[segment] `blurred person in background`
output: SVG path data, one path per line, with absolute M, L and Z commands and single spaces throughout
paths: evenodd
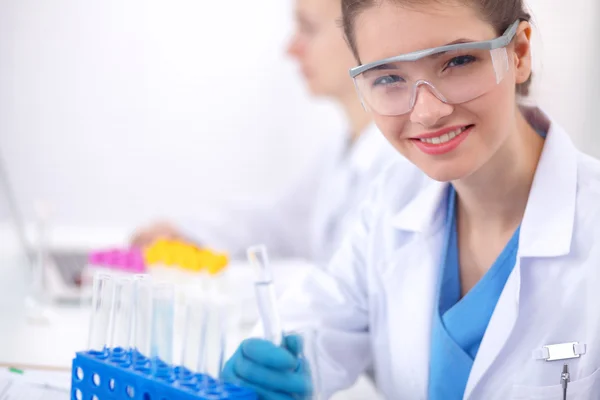
M 344 39 L 340 26 L 341 8 L 339 0 L 298 0 L 296 4 L 296 29 L 286 52 L 297 61 L 305 82 L 313 96 L 330 98 L 344 110 L 348 128 L 344 140 L 332 149 L 322 149 L 309 173 L 289 186 L 285 192 L 271 203 L 228 210 L 226 220 L 216 223 L 187 221 L 186 223 L 158 222 L 137 230 L 132 239 L 132 245 L 145 248 L 158 239 L 182 239 L 228 252 L 233 258 L 243 257 L 247 247 L 261 242 L 268 247 L 270 255 L 277 258 L 297 258 L 324 265 L 338 246 L 347 228 L 356 217 L 359 205 L 372 181 L 389 163 L 399 160 L 406 164 L 407 174 L 421 174 L 410 163 L 399 156 L 379 132 L 362 106 L 348 71 L 356 62 Z

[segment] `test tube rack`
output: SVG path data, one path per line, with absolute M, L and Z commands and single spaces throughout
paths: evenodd
M 151 360 L 136 352 L 116 348 L 103 351 L 89 351 L 77 353 L 73 361 L 72 368 L 71 400 L 258 400 L 257 394 L 251 390 L 222 382 L 203 374 L 194 373 L 181 366 L 171 366 L 158 360 Z

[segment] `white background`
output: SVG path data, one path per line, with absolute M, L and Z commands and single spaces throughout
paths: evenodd
M 210 212 L 224 200 L 260 195 L 270 196 L 307 168 L 315 151 L 329 136 L 340 133 L 343 125 L 339 111 L 326 102 L 310 100 L 293 64 L 283 53 L 292 27 L 292 0 L 230 1 L 175 0 L 108 0 L 93 2 L 77 0 L 0 0 L 0 153 L 7 163 L 19 206 L 28 222 L 34 219 L 34 203 L 41 200 L 52 206 L 54 227 L 113 232 L 124 235 L 141 223 L 158 216 L 178 218 Z M 536 25 L 542 33 L 535 40 L 535 97 L 572 135 L 578 146 L 591 154 L 600 155 L 600 141 L 594 125 L 600 99 L 599 37 L 600 6 L 598 0 L 531 0 Z

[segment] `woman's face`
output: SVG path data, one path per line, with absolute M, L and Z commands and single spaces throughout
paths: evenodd
M 346 96 L 354 90 L 354 86 L 348 74 L 348 70 L 356 64 L 355 60 L 344 39 L 343 32 L 338 23 L 341 17 L 341 5 L 340 0 L 296 0 L 296 29 L 288 47 L 288 53 L 297 60 L 300 65 L 302 73 L 313 95 L 333 97 L 337 98 Z
M 384 135 L 396 149 L 433 179 L 440 181 L 452 181 L 466 177 L 477 171 L 495 155 L 509 136 L 516 125 L 516 105 L 515 84 L 522 82 L 529 76 L 529 63 L 517 55 L 516 47 L 529 58 L 529 38 L 523 31 L 525 27 L 520 25 L 517 37 L 507 49 L 509 68 L 501 82 L 492 86 L 486 93 L 470 101 L 455 105 L 446 104 L 437 98 L 426 84 L 419 87 L 413 109 L 406 114 L 398 116 L 383 116 L 373 112 L 374 120 Z M 492 26 L 477 15 L 476 11 L 459 3 L 429 3 L 423 6 L 402 7 L 385 0 L 381 5 L 365 9 L 355 20 L 355 36 L 358 53 L 363 64 L 419 50 L 441 46 L 457 41 L 481 41 L 496 38 L 497 34 Z M 514 44 L 523 40 L 527 42 L 525 46 Z M 428 76 L 414 78 L 427 80 Z

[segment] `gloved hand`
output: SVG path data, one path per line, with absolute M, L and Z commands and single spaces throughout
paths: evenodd
M 284 338 L 282 345 L 278 347 L 268 341 L 260 339 L 248 339 L 242 342 L 233 356 L 226 362 L 222 374 L 222 379 L 229 383 L 252 389 L 256 392 L 261 400 L 294 400 L 306 398 L 310 398 L 312 387 L 309 369 L 305 360 L 301 357 L 302 349 L 301 337 L 296 335 L 289 335 Z

